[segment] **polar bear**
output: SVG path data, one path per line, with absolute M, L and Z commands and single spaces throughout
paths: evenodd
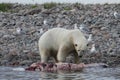
M 69 30 L 61 28 L 54 28 L 52 29 L 51 29 L 44 33 L 40 38 L 38 43 L 39 47 L 40 54 L 41 58 L 41 62 L 48 62 L 48 60 L 51 56 L 52 57 L 54 58 L 56 62 L 64 62 L 66 61 L 66 57 L 72 52 L 74 52 L 74 57 L 75 57 L 74 59 L 75 63 L 79 63 L 79 56 L 77 56 L 81 53 L 80 52 L 86 49 L 88 42 L 84 35 L 79 29 Z

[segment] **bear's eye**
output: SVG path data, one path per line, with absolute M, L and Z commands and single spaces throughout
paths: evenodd
M 77 44 L 74 45 L 77 46 Z

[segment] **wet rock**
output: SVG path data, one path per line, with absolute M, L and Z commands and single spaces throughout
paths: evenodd
M 28 60 L 24 60 L 20 62 L 20 65 L 24 66 L 22 65 L 26 66 L 24 65 L 29 65 L 33 63 L 33 61 Z
M 10 62 L 7 60 L 1 60 L 0 63 L 0 65 L 10 65 L 8 63 Z

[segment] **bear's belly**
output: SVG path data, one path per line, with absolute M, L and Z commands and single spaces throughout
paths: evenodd
M 58 51 L 56 50 L 52 50 L 54 49 L 50 50 L 50 56 L 57 56 Z

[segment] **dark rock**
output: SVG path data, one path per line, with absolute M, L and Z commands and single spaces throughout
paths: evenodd
M 24 14 L 24 16 L 29 15 L 37 14 L 41 12 L 41 9 L 39 8 L 34 9 L 30 10 Z

